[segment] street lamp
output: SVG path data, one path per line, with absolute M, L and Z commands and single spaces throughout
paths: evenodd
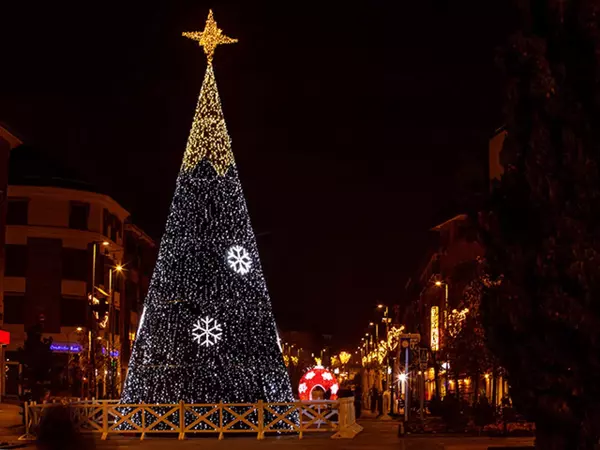
M 444 287 L 444 294 L 443 317 L 443 336 L 444 347 L 445 347 L 448 335 L 448 308 L 449 292 L 449 288 L 448 283 L 441 280 L 436 280 L 434 284 L 437 287 Z M 449 374 L 447 371 L 445 378 L 446 395 L 448 395 L 449 385 Z

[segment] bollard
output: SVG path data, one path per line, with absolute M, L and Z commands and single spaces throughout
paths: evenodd
M 404 423 L 405 422 L 401 421 L 398 426 L 398 437 L 403 437 L 405 433 Z

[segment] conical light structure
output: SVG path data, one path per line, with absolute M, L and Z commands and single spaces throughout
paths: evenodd
M 122 403 L 176 403 L 182 400 L 187 403 L 248 402 L 285 402 L 293 400 L 289 378 L 283 361 L 274 318 L 254 235 L 232 152 L 218 92 L 212 63 L 215 41 L 207 35 L 212 14 L 203 33 L 188 33 L 212 45 L 208 64 L 170 210 L 155 269 L 144 306 L 122 396 Z

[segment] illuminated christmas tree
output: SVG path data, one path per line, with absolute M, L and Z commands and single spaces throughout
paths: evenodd
M 212 63 L 215 47 L 220 44 L 237 42 L 227 37 L 216 26 L 211 10 L 203 32 L 183 33 L 199 42 L 208 57 L 208 64 L 161 245 L 157 262 L 141 318 L 122 398 L 123 403 L 174 403 L 182 400 L 188 403 L 241 402 L 284 402 L 293 400 L 292 390 L 283 360 L 269 297 L 260 263 L 256 242 L 234 160 L 217 89 Z

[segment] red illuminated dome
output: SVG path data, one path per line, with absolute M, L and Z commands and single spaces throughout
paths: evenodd
M 334 374 L 321 366 L 318 366 L 311 369 L 304 374 L 300 381 L 298 389 L 300 400 L 313 400 L 313 390 L 319 386 L 324 391 L 331 390 L 331 395 L 330 399 L 333 400 L 337 399 L 337 394 L 339 389 L 339 385 Z

